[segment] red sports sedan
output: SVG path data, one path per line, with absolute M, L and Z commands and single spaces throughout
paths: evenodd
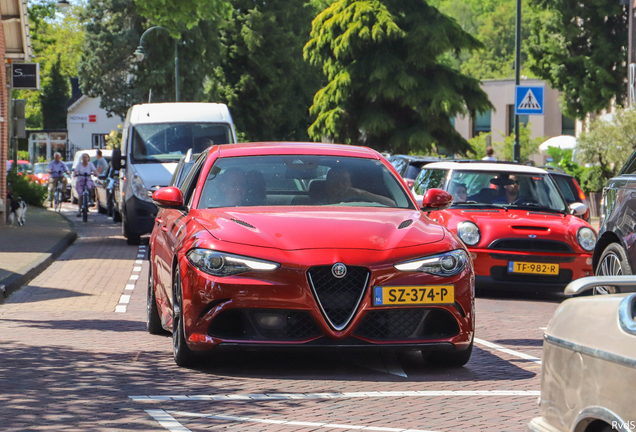
M 414 194 L 419 197 L 432 188 L 440 188 L 448 191 L 454 196 L 454 203 L 449 209 L 431 212 L 429 216 L 456 233 L 468 247 L 473 259 L 477 288 L 511 290 L 562 291 L 571 280 L 593 275 L 592 256 L 597 236 L 589 224 L 576 216 L 581 215 L 588 209 L 581 203 L 568 204 L 548 173 L 543 169 L 516 164 L 480 162 L 444 162 L 429 164 L 419 174 L 413 187 Z
M 152 198 L 160 209 L 150 241 L 150 271 L 148 297 L 148 331 L 154 334 L 167 330 L 173 333 L 175 363 L 182 365 L 192 364 L 197 353 L 219 347 L 281 347 L 388 348 L 424 351 L 428 359 L 459 367 L 468 361 L 472 352 L 474 323 L 474 279 L 471 261 L 462 242 L 446 228 L 426 218 L 391 166 L 378 152 L 361 147 L 308 143 L 257 143 L 211 146 L 198 159 L 180 188 L 170 187 L 157 190 Z M 446 191 L 430 191 L 423 204 L 428 210 L 449 206 L 453 198 Z

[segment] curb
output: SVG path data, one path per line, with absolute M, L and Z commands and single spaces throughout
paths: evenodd
M 37 263 L 23 275 L 13 275 L 4 280 L 0 287 L 0 304 L 1 306 L 10 295 L 17 291 L 49 267 L 77 238 L 77 233 L 72 223 L 65 217 L 61 215 L 68 224 L 71 231 L 61 239 L 50 249 L 45 252 L 51 254 L 47 257 L 33 262 Z

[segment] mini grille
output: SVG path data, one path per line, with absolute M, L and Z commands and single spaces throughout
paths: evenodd
M 545 240 L 529 239 L 517 239 L 505 239 L 497 240 L 490 244 L 489 249 L 517 251 L 542 252 L 569 253 L 574 253 L 573 249 L 567 244 L 562 242 Z
M 513 229 L 519 230 L 523 230 L 542 231 L 547 231 L 550 229 L 546 227 L 534 226 L 512 226 Z
M 337 330 L 341 330 L 347 326 L 353 316 L 365 290 L 368 281 L 369 273 L 368 269 L 361 267 L 348 267 L 346 275 L 341 278 L 336 278 L 332 273 L 332 266 L 311 267 L 308 272 L 309 280 L 319 305 L 327 321 Z
M 447 310 L 422 308 L 414 309 L 381 310 L 368 312 L 353 334 L 367 339 L 380 341 L 393 340 L 427 339 L 453 337 L 459 333 L 459 328 L 456 320 Z
M 238 224 L 248 228 L 255 229 L 255 227 L 248 223 L 241 220 L 236 219 L 232 219 L 232 221 Z
M 398 229 L 402 229 L 407 227 L 411 225 L 414 222 L 411 220 L 405 220 L 407 221 L 403 221 L 398 227 Z

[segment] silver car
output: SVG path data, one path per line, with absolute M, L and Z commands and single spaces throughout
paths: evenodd
M 634 319 L 636 312 L 636 292 L 612 295 L 571 298 L 562 303 L 555 313 L 544 335 L 540 408 L 541 417 L 534 418 L 527 426 L 527 430 L 533 432 L 585 432 L 636 431 L 636 323 Z

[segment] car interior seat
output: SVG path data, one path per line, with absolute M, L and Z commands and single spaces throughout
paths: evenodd
M 316 203 L 325 202 L 327 199 L 326 180 L 322 179 L 314 179 L 309 182 L 308 195 L 311 203 Z

